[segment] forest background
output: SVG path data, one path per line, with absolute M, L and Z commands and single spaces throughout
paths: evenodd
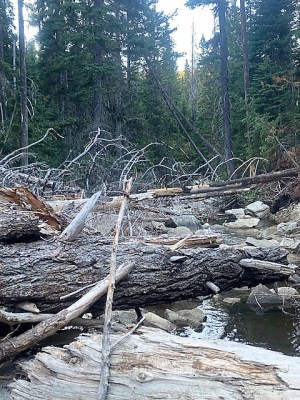
M 300 110 L 299 102 L 300 90 L 299 1 L 291 0 L 188 0 L 187 7 L 213 7 L 216 25 L 210 40 L 201 39 L 198 53 L 193 52 L 192 59 L 186 62 L 184 71 L 178 71 L 176 61 L 178 57 L 171 36 L 170 17 L 156 10 L 156 0 L 33 0 L 28 5 L 31 24 L 37 28 L 37 36 L 22 44 L 22 20 L 19 39 L 15 33 L 15 10 L 10 0 L 0 0 L 0 150 L 6 167 L 27 169 L 28 164 L 53 173 L 68 160 L 73 160 L 81 154 L 75 183 L 93 192 L 101 182 L 119 180 L 121 172 L 132 170 L 143 179 L 163 185 L 189 178 L 239 176 L 251 165 L 255 165 L 255 173 L 298 166 L 300 154 Z M 24 155 L 24 150 L 7 159 L 7 154 L 38 140 L 51 130 L 51 135 Z M 18 0 L 19 10 L 23 9 L 23 0 Z

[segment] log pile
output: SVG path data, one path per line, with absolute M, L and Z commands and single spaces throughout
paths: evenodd
M 84 228 L 86 219 L 100 197 L 100 191 L 86 202 L 80 212 L 67 228 L 61 233 L 65 221 L 45 203 L 24 188 L 2 189 L 0 194 L 9 198 L 9 205 L 13 204 L 13 213 L 5 212 L 1 215 L 0 224 L 3 228 L 3 234 L 0 238 L 0 305 L 0 321 L 11 327 L 24 322 L 39 323 L 29 330 L 17 336 L 12 333 L 0 343 L 0 362 L 10 358 L 40 342 L 68 324 L 80 324 L 83 313 L 89 311 L 96 317 L 103 313 L 105 302 L 102 297 L 110 286 L 114 288 L 114 282 L 110 283 L 112 259 L 116 267 L 116 253 L 119 266 L 116 277 L 118 282 L 113 300 L 114 308 L 125 309 L 145 307 L 212 294 L 238 287 L 270 283 L 287 279 L 295 272 L 295 268 L 287 263 L 287 251 L 277 247 L 268 248 L 220 246 L 218 235 L 205 235 L 182 238 L 123 238 L 116 249 L 120 226 L 116 230 L 113 252 L 111 240 L 95 234 L 80 234 Z M 41 221 L 52 229 L 50 240 L 49 235 L 50 230 L 42 230 L 48 235 L 47 240 L 42 240 L 41 229 Z M 33 311 L 21 317 L 19 309 L 29 303 L 33 306 Z M 20 382 L 20 387 L 15 386 L 15 399 L 19 398 L 20 390 L 31 392 L 30 386 L 21 387 L 24 383 Z M 122 198 L 136 203 L 146 197 L 127 194 Z M 113 199 L 111 203 L 119 204 L 121 199 Z M 54 350 L 54 355 L 60 357 L 60 350 Z M 52 393 L 49 398 L 61 398 Z M 140 398 L 134 392 L 130 398 Z M 60 385 L 53 381 L 53 388 Z M 34 317 L 34 313 L 38 313 L 40 318 Z M 41 389 L 35 387 L 36 393 Z M 126 208 L 123 203 L 123 213 Z M 37 371 L 31 373 L 37 376 Z

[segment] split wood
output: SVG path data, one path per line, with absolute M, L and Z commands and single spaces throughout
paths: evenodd
M 110 372 L 110 360 L 111 348 L 109 340 L 112 315 L 112 309 L 113 299 L 116 277 L 116 255 L 119 239 L 120 231 L 130 192 L 132 184 L 132 178 L 124 182 L 125 189 L 119 212 L 119 213 L 115 228 L 115 232 L 111 255 L 109 283 L 107 294 L 106 306 L 105 311 L 105 316 L 102 340 L 102 361 L 100 375 L 100 381 L 98 389 L 97 398 L 100 400 L 105 400 L 108 392 L 108 383 Z

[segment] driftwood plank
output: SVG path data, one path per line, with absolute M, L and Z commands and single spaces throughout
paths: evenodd
M 237 343 L 219 340 L 195 340 L 174 336 L 161 331 L 143 328 L 141 334 L 130 336 L 115 349 L 112 358 L 110 384 L 107 400 L 152 400 L 157 399 L 188 400 L 209 400 L 213 399 L 236 400 L 250 399 L 257 400 L 299 400 L 300 386 L 300 359 L 286 356 L 282 354 Z M 74 343 L 62 349 L 47 347 L 32 360 L 22 364 L 29 380 L 19 380 L 12 383 L 11 400 L 37 399 L 62 400 L 96 399 L 96 393 L 99 380 L 99 364 L 101 357 L 101 335 L 85 336 L 81 335 Z M 116 340 L 121 336 L 113 335 L 112 339 Z

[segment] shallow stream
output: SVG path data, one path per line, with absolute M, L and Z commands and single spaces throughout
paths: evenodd
M 199 308 L 207 315 L 207 320 L 203 325 L 203 329 L 200 333 L 188 328 L 180 332 L 180 336 L 188 336 L 194 338 L 224 339 L 243 343 L 281 352 L 287 355 L 294 356 L 300 356 L 300 308 L 296 309 L 283 310 L 269 310 L 262 313 L 258 313 L 252 310 L 246 303 L 248 293 L 242 293 L 238 290 L 225 293 L 203 301 Z M 223 302 L 224 297 L 241 298 L 240 302 L 232 305 Z

